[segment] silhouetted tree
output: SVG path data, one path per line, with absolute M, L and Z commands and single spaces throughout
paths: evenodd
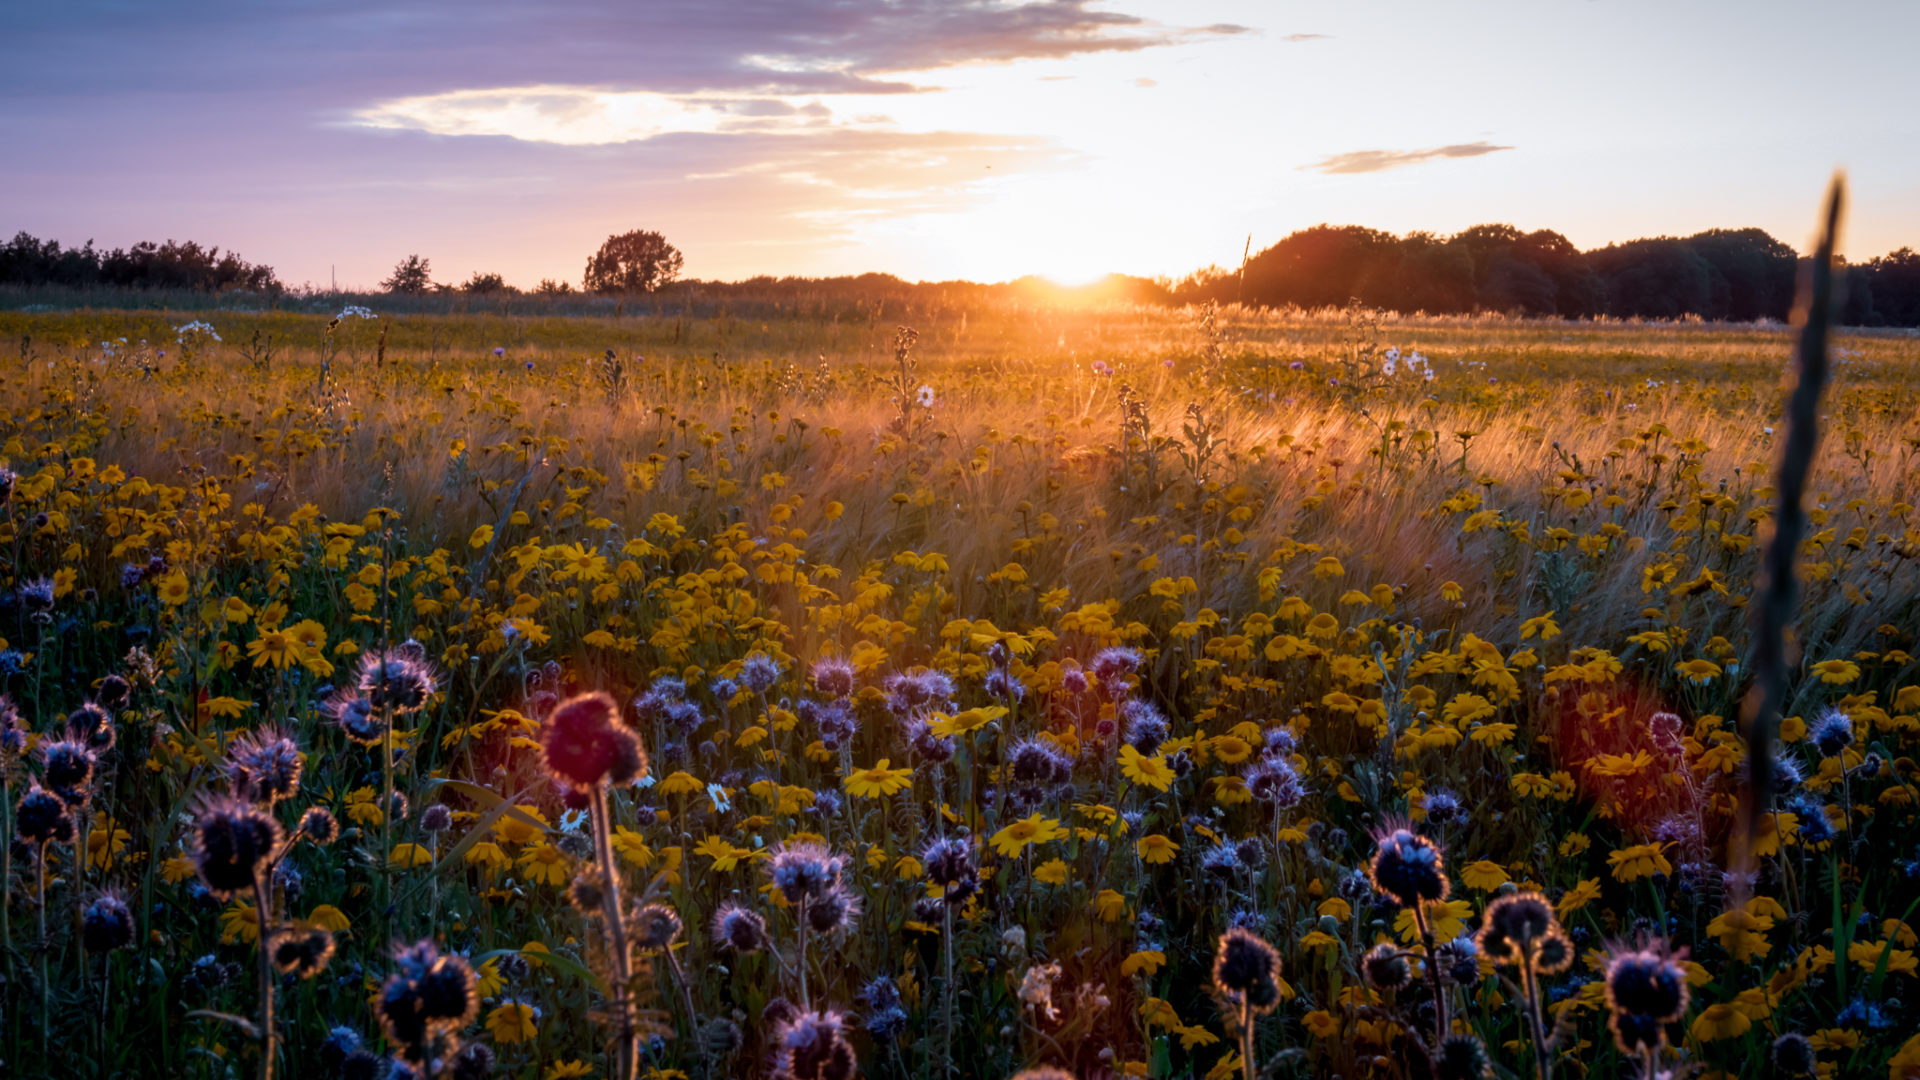
M 417 254 L 411 254 L 397 264 L 391 275 L 381 283 L 381 288 L 388 293 L 415 295 L 430 292 L 432 285 L 429 260 Z
M 1872 260 L 1865 264 L 1870 289 L 1872 310 L 1888 324 L 1899 326 L 1920 326 L 1920 254 L 1906 246 L 1889 254 Z
M 588 292 L 612 293 L 651 292 L 675 280 L 685 263 L 682 254 L 658 232 L 637 230 L 610 236 L 589 260 L 584 274 L 583 287 Z
M 131 248 L 100 252 L 90 241 L 81 248 L 63 249 L 57 241 L 41 241 L 22 231 L 0 249 L 0 284 L 82 287 L 167 288 L 213 291 L 244 289 L 276 292 L 282 288 L 271 267 L 251 265 L 233 253 L 205 247 L 194 242 L 138 243 Z
M 476 295 L 492 295 L 512 291 L 499 273 L 475 271 L 462 287 L 463 292 Z
M 1783 319 L 1790 311 L 1796 288 L 1798 253 L 1758 228 L 1734 230 L 1709 230 L 1687 238 L 1686 246 L 1712 266 L 1725 285 L 1725 305 L 1700 315 L 1746 321 L 1762 318 Z
M 1607 284 L 1609 314 L 1625 317 L 1676 318 L 1690 314 L 1710 317 L 1715 301 L 1715 281 L 1719 279 L 1723 292 L 1726 285 L 1709 262 L 1693 251 L 1683 239 L 1663 237 L 1616 244 L 1587 254 L 1591 263 Z

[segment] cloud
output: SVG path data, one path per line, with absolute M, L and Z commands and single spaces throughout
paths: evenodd
M 502 136 L 523 141 L 578 146 L 642 141 L 669 134 L 801 134 L 853 127 L 885 127 L 884 115 L 838 119 L 832 110 L 817 100 L 803 103 L 777 98 L 737 95 L 680 95 L 641 91 L 607 91 L 571 86 L 537 86 L 479 90 L 464 90 L 396 99 L 353 112 L 348 126 L 449 136 Z
M 1356 174 L 1378 172 L 1414 165 L 1438 159 L 1475 157 L 1515 148 L 1479 141 L 1470 143 L 1407 151 L 1373 150 L 1356 151 L 1333 155 L 1321 161 L 1299 167 L 1301 171 L 1316 171 L 1329 174 Z
M 891 76 L 972 64 L 1138 51 L 1247 32 L 1234 24 L 1184 28 L 1094 6 L 1095 0 L 748 0 L 647 0 L 607 0 L 564 7 L 511 0 L 336 0 L 327 4 L 265 5 L 253 0 L 190 0 L 168 5 L 130 5 L 114 0 L 75 0 L 57 5 L 8 5 L 0 11 L 0 89 L 11 101 L 74 98 L 138 91 L 235 97 L 242 94 L 320 100 L 345 108 L 454 90 L 509 86 L 567 85 L 664 93 L 905 93 L 923 88 Z M 93 73 L 84 81 L 67 77 L 74 69 Z
M 1316 33 L 1295 33 L 1284 36 L 1281 40 L 1288 43 L 1298 43 L 1315 40 L 1329 39 L 1331 35 Z

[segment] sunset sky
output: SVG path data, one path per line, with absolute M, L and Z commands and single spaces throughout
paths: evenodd
M 652 0 L 597 4 L 430 0 L 146 3 L 71 0 L 0 7 L 0 231 L 113 246 L 174 237 L 227 245 L 291 281 L 370 286 L 411 251 L 428 256 L 440 281 L 490 269 L 527 288 L 545 276 L 579 282 L 585 259 L 609 232 L 658 228 L 685 252 L 689 277 L 888 272 L 919 279 L 1084 278 L 1106 270 L 1176 276 L 1321 221 L 1446 233 L 1489 220 L 1561 230 L 1583 248 L 1638 236 L 1755 224 L 1804 249 L 1822 185 L 1836 166 L 1848 169 L 1855 199 L 1845 249 L 1858 259 L 1920 241 L 1920 78 L 1909 54 L 1920 37 L 1920 3 L 1837 0 L 1819 5 L 1758 0 L 1535 0 L 1444 4 L 1395 0 L 1038 0 Z

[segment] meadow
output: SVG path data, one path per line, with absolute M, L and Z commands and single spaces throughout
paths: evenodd
M 1835 338 L 1782 733 L 1787 770 L 1749 871 L 1728 858 L 1748 746 L 1736 718 L 1752 676 L 1748 601 L 1772 519 L 1791 340 L 1781 327 L 967 301 L 944 304 L 564 315 L 327 310 L 0 310 L 1 749 L 5 1064 L 21 1076 L 670 1077 L 1175 1077 L 1920 1076 L 1918 844 L 1920 335 L 1849 332 Z

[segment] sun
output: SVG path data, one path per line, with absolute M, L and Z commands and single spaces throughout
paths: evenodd
M 1110 272 L 1105 270 L 1064 270 L 1040 274 L 1040 276 L 1055 285 L 1065 288 L 1079 288 L 1093 285 L 1104 279 Z

